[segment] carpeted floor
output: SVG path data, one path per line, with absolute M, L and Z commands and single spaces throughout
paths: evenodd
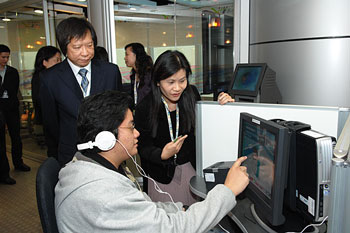
M 35 140 L 31 138 L 22 137 L 23 147 L 23 162 L 31 167 L 31 172 L 20 172 L 13 169 L 12 160 L 10 163 L 11 170 L 10 175 L 18 182 L 14 185 L 10 185 L 0 184 L 0 232 L 13 233 L 38 233 L 42 232 L 36 201 L 35 180 L 38 168 L 45 159 L 46 149 L 38 146 Z M 11 159 L 10 146 L 10 141 L 7 137 L 7 155 L 10 161 Z

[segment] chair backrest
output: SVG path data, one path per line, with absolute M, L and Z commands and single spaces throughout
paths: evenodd
M 58 231 L 55 213 L 55 206 L 54 201 L 55 195 L 54 190 L 56 185 L 58 181 L 58 175 L 60 168 L 58 161 L 54 157 L 50 157 L 44 161 L 39 168 L 37 173 L 36 180 L 36 192 L 37 202 L 41 223 L 44 233 L 58 233 Z

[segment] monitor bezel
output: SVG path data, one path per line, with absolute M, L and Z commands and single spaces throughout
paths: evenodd
M 255 97 L 258 95 L 261 84 L 265 74 L 267 68 L 267 64 L 265 63 L 242 63 L 236 65 L 232 80 L 231 81 L 228 89 L 228 93 L 233 96 L 237 95 L 242 96 L 248 96 Z M 258 78 L 257 84 L 254 91 L 244 90 L 233 90 L 233 88 L 236 78 L 237 80 L 237 75 L 240 68 L 244 68 L 242 67 L 262 67 L 261 73 L 260 74 Z
M 267 130 L 276 136 L 276 153 L 274 161 L 275 165 L 275 177 L 272 185 L 271 198 L 269 198 L 259 189 L 254 184 L 250 183 L 244 192 L 247 197 L 254 203 L 256 212 L 260 213 L 272 226 L 277 226 L 284 223 L 285 219 L 283 215 L 284 193 L 286 182 L 286 178 L 288 174 L 289 148 L 289 133 L 287 128 L 274 122 L 263 119 L 248 113 L 241 113 L 240 116 L 239 141 L 238 155 L 242 157 L 242 151 L 243 135 L 242 126 L 244 121 L 255 125 L 259 122 L 259 127 Z

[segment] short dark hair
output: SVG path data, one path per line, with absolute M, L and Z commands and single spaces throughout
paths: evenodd
M 58 43 L 63 54 L 66 56 L 67 52 L 67 46 L 73 38 L 78 38 L 78 39 L 82 38 L 86 35 L 87 31 L 90 31 L 94 45 L 95 48 L 97 44 L 97 36 L 95 31 L 91 23 L 89 22 L 84 18 L 71 17 L 66 19 L 65 19 L 59 23 L 56 29 L 56 35 Z
M 3 44 L 0 44 L 0 53 L 5 52 L 11 53 L 10 52 L 10 48 L 7 46 Z
M 78 144 L 85 143 L 90 141 L 94 141 L 97 134 L 102 131 L 109 131 L 114 133 L 115 131 L 125 119 L 125 116 L 128 109 L 132 110 L 133 106 L 132 98 L 126 93 L 117 91 L 107 91 L 105 92 L 90 96 L 84 99 L 79 109 L 77 124 L 77 134 Z M 94 147 L 91 151 L 100 152 L 98 148 Z M 116 138 L 118 136 L 115 134 Z
M 97 60 L 101 60 L 107 62 L 109 62 L 109 56 L 107 51 L 104 47 L 100 46 L 96 46 L 98 47 L 95 47 L 95 53 L 93 59 Z
M 44 46 L 39 49 L 36 55 L 34 67 L 34 74 L 40 73 L 41 71 L 46 69 L 46 68 L 43 64 L 44 59 L 45 60 L 47 61 L 58 53 L 61 54 L 60 50 L 57 48 L 53 46 Z

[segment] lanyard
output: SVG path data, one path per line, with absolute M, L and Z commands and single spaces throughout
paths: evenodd
M 137 89 L 139 85 L 139 82 L 136 81 L 136 77 L 135 75 L 134 89 L 134 103 L 136 107 L 137 102 L 137 98 L 138 94 L 137 93 Z
M 177 104 L 176 105 L 176 126 L 175 139 L 174 137 L 172 123 L 169 109 L 167 104 L 163 97 L 161 97 L 163 104 L 164 102 L 165 108 L 165 109 L 167 116 L 169 130 L 171 141 L 173 141 L 178 137 L 179 129 L 179 108 Z M 174 162 L 176 163 L 177 154 L 175 154 L 174 157 Z

